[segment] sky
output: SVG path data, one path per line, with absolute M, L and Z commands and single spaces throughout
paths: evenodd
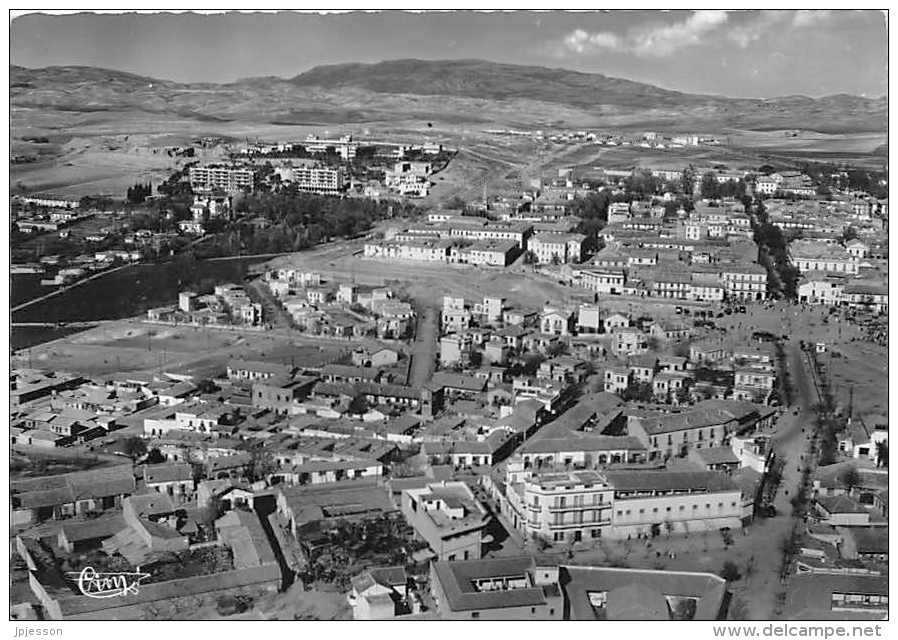
M 815 97 L 839 93 L 877 97 L 887 94 L 887 22 L 880 11 L 717 11 L 654 11 L 476 13 L 472 12 L 409 13 L 403 12 L 316 14 L 289 13 L 165 14 L 28 14 L 13 19 L 10 30 L 11 63 L 28 67 L 79 65 L 105 67 L 178 82 L 227 82 L 254 76 L 292 77 L 317 65 L 347 62 L 375 62 L 397 58 L 448 59 L 474 58 L 501 62 L 564 68 L 630 79 L 681 91 L 741 97 L 766 97 L 801 94 Z

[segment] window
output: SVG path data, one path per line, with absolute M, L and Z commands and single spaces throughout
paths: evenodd
M 471 613 L 471 617 L 472 619 L 476 619 L 480 617 L 480 612 L 475 611 Z

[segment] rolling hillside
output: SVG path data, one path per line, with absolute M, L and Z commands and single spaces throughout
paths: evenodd
M 429 118 L 451 122 L 465 121 L 465 113 L 472 114 L 468 122 L 526 122 L 562 127 L 567 117 L 579 123 L 594 120 L 596 126 L 637 126 L 642 122 L 654 125 L 708 130 L 729 127 L 760 130 L 798 128 L 827 132 L 886 131 L 888 99 L 838 95 L 815 99 L 803 96 L 787 96 L 769 99 L 741 99 L 683 93 L 624 79 L 559 69 L 493 63 L 479 60 L 431 61 L 407 59 L 368 64 L 345 64 L 317 67 L 288 80 L 269 76 L 219 85 L 206 83 L 184 84 L 95 67 L 10 68 L 10 100 L 13 107 L 76 112 L 114 111 L 128 109 L 208 121 L 229 120 L 282 123 L 294 121 L 347 122 Z

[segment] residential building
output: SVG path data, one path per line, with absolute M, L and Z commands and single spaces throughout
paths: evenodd
M 487 512 L 463 481 L 444 481 L 428 484 L 422 488 L 404 490 L 402 497 L 402 513 L 419 537 L 427 542 L 439 561 L 474 560 L 481 558 L 481 540 L 489 520 Z
M 843 621 L 849 618 L 853 620 L 883 620 L 888 613 L 889 580 L 887 575 L 825 574 L 816 573 L 798 574 L 791 578 L 783 613 L 786 620 L 820 620 Z
M 351 579 L 351 591 L 346 598 L 353 609 L 353 620 L 385 620 L 407 613 L 411 613 L 408 601 L 408 577 L 403 567 L 374 567 L 363 572 Z
M 795 240 L 788 245 L 788 251 L 790 262 L 803 273 L 809 271 L 817 271 L 841 273 L 857 275 L 859 270 L 859 260 L 840 245 L 836 245 L 815 241 Z
M 888 444 L 888 427 L 884 420 L 880 421 L 876 417 L 862 419 L 850 419 L 845 435 L 838 438 L 838 447 L 840 452 L 852 458 L 860 459 L 877 460 L 880 447 Z
M 738 264 L 726 265 L 720 269 L 725 291 L 727 297 L 732 299 L 753 301 L 766 299 L 767 291 L 767 271 L 763 266 L 753 264 Z
M 561 566 L 560 571 L 562 589 L 565 595 L 566 619 L 582 621 L 639 621 L 698 620 L 711 621 L 723 619 L 727 592 L 727 582 L 719 576 L 709 573 L 583 566 Z
M 630 417 L 627 427 L 628 433 L 636 437 L 646 446 L 650 459 L 675 456 L 686 452 L 691 448 L 717 447 L 725 443 L 730 432 L 735 431 L 739 423 L 738 418 L 732 413 L 720 407 L 711 406 L 692 409 L 678 413 L 662 414 L 655 417 Z
M 539 263 L 548 264 L 564 264 L 580 262 L 582 254 L 582 245 L 586 238 L 583 234 L 572 234 L 538 233 L 527 240 L 527 248 L 534 253 Z
M 227 367 L 227 375 L 230 380 L 263 380 L 278 377 L 290 377 L 295 370 L 294 366 L 285 364 L 257 361 L 239 360 L 229 360 Z
M 317 165 L 309 166 L 291 166 L 279 168 L 277 171 L 283 182 L 292 183 L 298 190 L 312 193 L 332 195 L 342 193 L 346 189 L 348 182 L 343 169 L 339 167 L 333 168 Z
M 430 566 L 430 584 L 439 618 L 445 620 L 563 620 L 564 600 L 558 584 L 558 566 L 540 566 L 531 556 L 448 562 L 433 562 Z
M 509 482 L 506 497 L 510 510 L 509 516 L 513 524 L 528 536 L 537 535 L 548 541 L 559 543 L 566 541 L 576 542 L 602 537 L 603 529 L 610 528 L 613 491 L 605 482 L 604 476 L 594 470 L 542 472 L 528 474 L 518 482 Z
M 622 293 L 626 279 L 623 270 L 592 268 L 581 270 L 579 281 L 580 285 L 589 290 L 598 293 L 617 295 Z
M 613 491 L 612 525 L 608 532 L 609 537 L 621 538 L 656 535 L 669 528 L 672 532 L 685 533 L 717 530 L 723 527 L 738 529 L 742 526 L 742 499 L 739 487 L 727 474 L 709 471 L 657 471 L 642 470 L 638 471 L 605 471 L 606 482 Z
M 607 365 L 604 370 L 604 383 L 603 388 L 606 393 L 620 393 L 624 391 L 628 388 L 630 379 L 629 377 L 630 373 L 627 367 L 623 366 Z
M 254 184 L 254 174 L 253 169 L 237 167 L 229 167 L 217 165 L 209 165 L 205 166 L 195 166 L 190 169 L 189 177 L 192 189 L 210 191 L 217 189 L 227 192 L 235 192 L 243 190 L 252 191 Z
M 573 332 L 574 326 L 574 317 L 573 312 L 560 309 L 548 308 L 541 314 L 540 321 L 540 325 L 542 333 L 553 335 L 568 336 Z

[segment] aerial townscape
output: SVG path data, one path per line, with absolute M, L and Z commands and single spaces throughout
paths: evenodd
M 316 67 L 288 80 L 270 75 L 220 83 L 165 80 L 96 66 L 10 66 L 10 617 L 19 621 L 114 620 L 315 620 L 838 621 L 885 620 L 888 615 L 888 201 L 887 99 L 846 95 L 754 99 L 675 91 L 603 75 L 474 60 L 407 60 Z M 135 588 L 108 598 L 85 586 L 91 575 L 130 576 Z M 13 20 L 33 34 L 68 15 Z

